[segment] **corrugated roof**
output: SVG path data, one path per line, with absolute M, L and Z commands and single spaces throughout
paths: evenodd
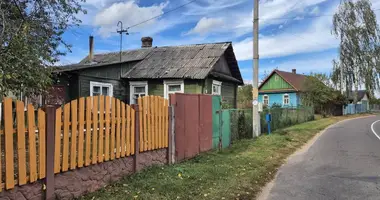
M 136 61 L 140 61 L 129 71 L 121 76 L 124 78 L 135 79 L 150 79 L 173 78 L 204 79 L 209 75 L 216 63 L 224 55 L 226 59 L 234 80 L 236 80 L 240 83 L 243 83 L 243 81 L 233 49 L 231 42 L 222 42 L 224 43 L 201 44 L 178 46 L 169 46 L 163 47 L 145 48 L 134 50 L 122 51 L 122 63 Z M 91 63 L 87 57 L 77 64 L 63 67 L 56 71 L 60 72 L 65 71 L 71 71 L 120 63 L 120 56 L 119 52 L 111 52 L 113 53 L 95 54 L 92 62 Z
M 307 77 L 306 75 L 299 74 L 277 70 L 273 70 L 271 74 L 263 81 L 259 87 L 259 89 L 265 84 L 274 73 L 276 73 L 280 76 L 287 82 L 297 91 L 302 91 L 304 83 Z
M 226 43 L 206 44 L 192 45 L 184 46 L 162 47 L 154 49 L 144 60 L 134 66 L 132 70 L 123 75 L 124 78 L 136 79 L 149 78 L 153 79 L 164 78 L 180 78 L 199 79 L 203 79 L 207 77 L 218 60 L 224 55 L 227 50 L 231 51 L 232 47 L 231 43 L 227 42 Z M 242 80 L 240 71 L 235 80 Z M 237 63 L 231 62 L 233 67 L 238 68 Z

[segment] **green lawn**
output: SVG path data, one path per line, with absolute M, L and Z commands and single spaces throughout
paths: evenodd
M 82 199 L 94 200 L 99 199 L 109 200 L 132 199 L 222 199 L 252 199 L 259 193 L 261 188 L 274 177 L 277 170 L 288 156 L 304 144 L 316 134 L 328 126 L 344 119 L 355 117 L 356 116 L 349 116 L 347 117 L 339 117 L 327 118 L 298 125 L 282 130 L 276 132 L 269 136 L 263 136 L 253 140 L 243 140 L 234 143 L 231 148 L 218 152 L 217 151 L 206 153 L 186 162 L 170 166 L 154 167 L 125 178 L 96 192 L 83 197 Z

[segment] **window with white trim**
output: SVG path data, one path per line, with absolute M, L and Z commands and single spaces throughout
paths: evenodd
M 269 105 L 269 96 L 268 95 L 264 95 L 263 98 L 263 104 L 265 105 Z
M 222 82 L 214 80 L 213 79 L 212 90 L 212 95 L 221 95 L 221 88 Z
M 148 95 L 148 85 L 147 81 L 131 81 L 130 84 L 130 104 L 137 104 L 137 101 L 139 97 L 143 97 Z
M 182 80 L 164 80 L 164 98 L 169 99 L 169 95 L 171 94 L 178 93 L 184 93 L 184 81 Z
M 101 95 L 106 96 L 113 96 L 113 85 L 109 83 L 95 82 L 91 81 L 90 84 L 90 96 L 97 96 Z
M 283 97 L 283 104 L 285 105 L 289 105 L 290 99 L 289 100 L 289 95 L 288 94 L 284 94 Z

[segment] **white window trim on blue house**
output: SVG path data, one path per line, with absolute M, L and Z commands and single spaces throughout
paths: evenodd
M 148 82 L 146 81 L 130 81 L 130 104 L 137 104 L 137 98 L 134 96 L 137 95 L 139 97 L 147 96 L 148 94 Z M 135 93 L 135 88 L 137 87 L 143 87 L 145 88 L 145 92 Z
M 265 105 L 269 105 L 270 101 L 269 99 L 269 95 L 263 95 L 263 104 Z M 265 103 L 265 99 L 267 98 L 267 103 Z
M 283 105 L 289 105 L 290 103 L 290 98 L 289 94 L 284 94 L 283 97 Z M 286 101 L 287 99 L 287 103 Z

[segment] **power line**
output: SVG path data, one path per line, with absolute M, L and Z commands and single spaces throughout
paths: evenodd
M 130 29 L 145 23 L 158 18 L 169 13 L 173 12 L 186 6 L 198 0 L 192 0 L 189 2 L 184 4 L 173 9 L 163 13 L 164 14 L 158 15 L 156 16 L 151 18 L 138 23 L 128 27 L 127 29 Z

